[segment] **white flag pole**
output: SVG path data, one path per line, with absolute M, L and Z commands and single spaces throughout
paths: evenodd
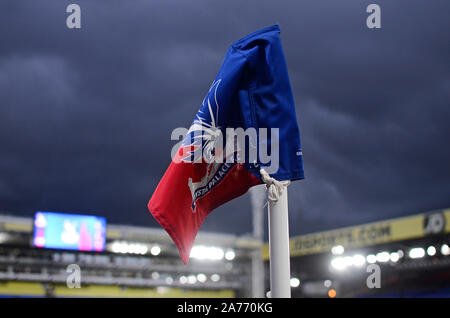
M 283 190 L 278 200 L 274 202 L 269 200 L 268 216 L 269 224 L 269 245 L 270 267 L 270 282 L 271 298 L 291 298 L 290 277 L 290 266 L 289 243 L 288 203 L 287 186 L 283 186 Z
M 267 194 L 265 186 L 261 185 L 250 188 L 250 195 L 252 211 L 253 227 L 253 237 L 260 243 L 262 248 L 264 237 L 264 221 L 265 203 L 267 200 Z M 265 285 L 264 276 L 264 263 L 262 256 L 261 249 L 256 249 L 251 253 L 252 267 L 252 290 L 251 294 L 253 298 L 263 298 L 264 296 Z
M 291 298 L 290 279 L 290 266 L 289 243 L 288 203 L 287 187 L 291 181 L 279 181 L 273 178 L 263 169 L 260 169 L 262 180 L 266 185 L 268 196 L 269 243 L 270 271 L 270 297 L 275 298 Z

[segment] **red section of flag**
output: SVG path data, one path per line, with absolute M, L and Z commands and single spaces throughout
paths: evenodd
M 199 181 L 205 173 L 208 168 L 206 163 L 188 163 L 184 162 L 176 163 L 172 162 L 161 180 L 148 204 L 148 208 L 153 216 L 168 233 L 175 243 L 179 250 L 180 255 L 185 265 L 188 261 L 190 252 L 198 231 L 204 220 L 211 211 L 221 205 L 247 192 L 250 187 L 262 183 L 259 179 L 247 171 L 244 164 L 239 163 L 235 164 L 229 169 L 221 180 L 195 202 L 196 205 L 195 212 L 192 207 L 193 197 L 189 185 L 189 177 L 194 182 Z

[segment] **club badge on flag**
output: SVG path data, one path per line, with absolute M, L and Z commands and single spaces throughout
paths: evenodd
M 182 260 L 186 264 L 198 230 L 209 213 L 221 205 L 245 193 L 250 187 L 262 183 L 260 169 L 267 171 L 276 180 L 296 180 L 304 178 L 301 143 L 294 102 L 281 42 L 279 25 L 275 25 L 260 30 L 248 35 L 232 44 L 227 53 L 219 73 L 209 89 L 192 124 L 181 143 L 168 169 L 159 183 L 148 204 L 149 211 L 171 237 L 178 248 Z

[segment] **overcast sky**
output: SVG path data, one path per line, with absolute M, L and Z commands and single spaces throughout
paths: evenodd
M 169 139 L 172 128 L 189 126 L 221 64 L 229 45 L 243 36 L 265 26 L 279 23 L 295 100 L 302 141 L 306 179 L 292 183 L 289 188 L 290 232 L 295 235 L 450 207 L 450 4 L 448 0 L 418 1 L 396 0 L 237 1 L 63 0 L 1 0 L 0 6 L 0 210 L 14 215 L 31 216 L 38 210 L 94 214 L 104 216 L 112 223 L 158 226 L 147 209 L 147 202 L 170 162 L 170 151 L 174 143 Z M 201 230 L 242 234 L 251 231 L 250 201 L 247 194 L 215 210 L 206 220 Z M 66 5 L 78 2 L 82 11 L 82 29 L 70 31 L 66 26 Z M 366 27 L 366 6 L 374 2 L 380 4 L 382 29 L 371 30 Z

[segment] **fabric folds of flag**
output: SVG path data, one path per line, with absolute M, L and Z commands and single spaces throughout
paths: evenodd
M 221 205 L 245 193 L 250 187 L 262 183 L 259 169 L 268 167 L 274 163 L 262 159 L 260 151 L 263 146 L 269 149 L 276 149 L 277 154 L 271 153 L 272 161 L 276 161 L 276 170 L 269 172 L 270 176 L 278 180 L 296 180 L 304 178 L 301 144 L 293 97 L 281 43 L 279 26 L 275 25 L 252 33 L 233 43 L 226 54 L 223 64 L 204 99 L 192 124 L 170 165 L 159 183 L 148 204 L 149 210 L 153 216 L 168 233 L 178 248 L 182 260 L 186 264 L 198 230 L 209 213 Z M 234 137 L 230 139 L 227 133 L 228 128 L 247 130 L 252 128 L 256 131 L 258 144 L 251 141 L 237 146 Z M 256 158 L 249 158 L 252 146 L 256 152 Z M 276 137 L 270 132 L 276 127 Z M 270 131 L 266 134 L 260 133 L 265 129 Z M 223 147 L 219 146 L 219 139 Z

